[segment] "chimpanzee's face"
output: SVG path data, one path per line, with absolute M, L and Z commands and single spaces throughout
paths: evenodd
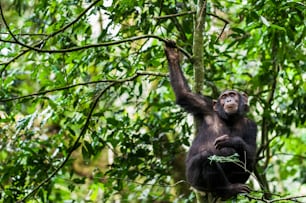
M 239 104 L 239 93 L 235 91 L 231 90 L 230 90 L 222 93 L 219 97 L 219 101 L 221 106 L 222 106 L 224 111 L 228 114 L 234 114 L 238 112 Z

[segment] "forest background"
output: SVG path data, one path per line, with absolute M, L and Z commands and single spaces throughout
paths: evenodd
M 181 51 L 182 68 L 194 90 L 215 98 L 222 89 L 236 89 L 248 93 L 251 110 L 248 116 L 258 123 L 259 132 L 256 169 L 248 183 L 253 191 L 247 195 L 239 195 L 237 199 L 227 201 L 250 202 L 306 202 L 306 188 L 306 106 L 305 15 L 306 9 L 304 1 L 290 0 L 212 0 L 207 1 L 159 0 L 108 0 L 84 1 L 58 0 L 1 0 L 0 39 L 0 202 L 171 202 L 186 203 L 196 201 L 196 195 L 185 180 L 184 161 L 187 150 L 193 138 L 193 119 L 175 104 L 175 98 L 169 83 L 167 63 L 164 51 L 164 42 L 169 39 L 175 40 Z

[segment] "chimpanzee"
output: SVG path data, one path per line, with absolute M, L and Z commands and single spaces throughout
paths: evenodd
M 216 197 L 220 197 L 224 200 L 235 196 L 239 193 L 247 193 L 251 191 L 245 183 L 250 175 L 255 163 L 257 126 L 254 122 L 245 117 L 245 114 L 248 110 L 248 98 L 246 94 L 238 92 L 234 90 L 227 90 L 222 93 L 216 101 L 199 94 L 192 93 L 183 74 L 179 64 L 179 55 L 174 41 L 168 40 L 165 48 L 170 74 L 170 81 L 175 94 L 177 103 L 200 120 L 200 124 L 198 132 L 189 150 L 186 161 L 186 171 L 187 181 L 197 190 L 211 193 Z M 232 162 L 223 162 L 213 161 L 209 158 L 214 155 L 221 156 L 229 156 L 236 153 L 239 157 L 239 164 Z

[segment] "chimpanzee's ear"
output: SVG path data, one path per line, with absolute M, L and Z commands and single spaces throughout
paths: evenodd
M 243 100 L 243 102 L 246 104 L 248 104 L 248 95 L 244 92 L 241 93 Z
M 242 99 L 243 100 L 242 103 L 243 101 L 244 112 L 248 112 L 249 110 L 248 99 L 248 95 L 244 92 L 241 93 Z
M 213 100 L 213 107 L 214 111 L 217 111 L 217 100 Z

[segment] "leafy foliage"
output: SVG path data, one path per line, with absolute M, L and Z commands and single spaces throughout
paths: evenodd
M 186 57 L 182 57 L 182 67 L 189 79 L 193 81 L 192 57 L 193 20 L 196 1 L 136 1 L 124 0 L 102 1 L 73 1 L 63 0 L 35 1 L 5 0 L 1 2 L 0 63 L 0 202 L 28 201 L 33 202 L 111 202 L 118 199 L 124 202 L 194 202 L 195 196 L 184 179 L 184 155 L 192 136 L 192 123 L 190 118 L 176 106 L 167 76 L 167 67 L 162 44 L 167 39 L 175 39 Z M 258 138 L 258 162 L 255 177 L 250 182 L 254 189 L 247 200 L 245 196 L 238 196 L 240 202 L 261 201 L 271 198 L 279 202 L 285 202 L 295 199 L 286 196 L 296 196 L 299 201 L 305 200 L 306 165 L 305 161 L 306 135 L 305 124 L 306 120 L 305 105 L 306 96 L 305 29 L 304 17 L 306 8 L 303 2 L 296 0 L 216 1 L 207 1 L 207 11 L 204 40 L 205 86 L 203 93 L 214 97 L 220 89 L 233 88 L 246 91 L 250 95 L 251 117 L 258 123 L 260 131 Z

